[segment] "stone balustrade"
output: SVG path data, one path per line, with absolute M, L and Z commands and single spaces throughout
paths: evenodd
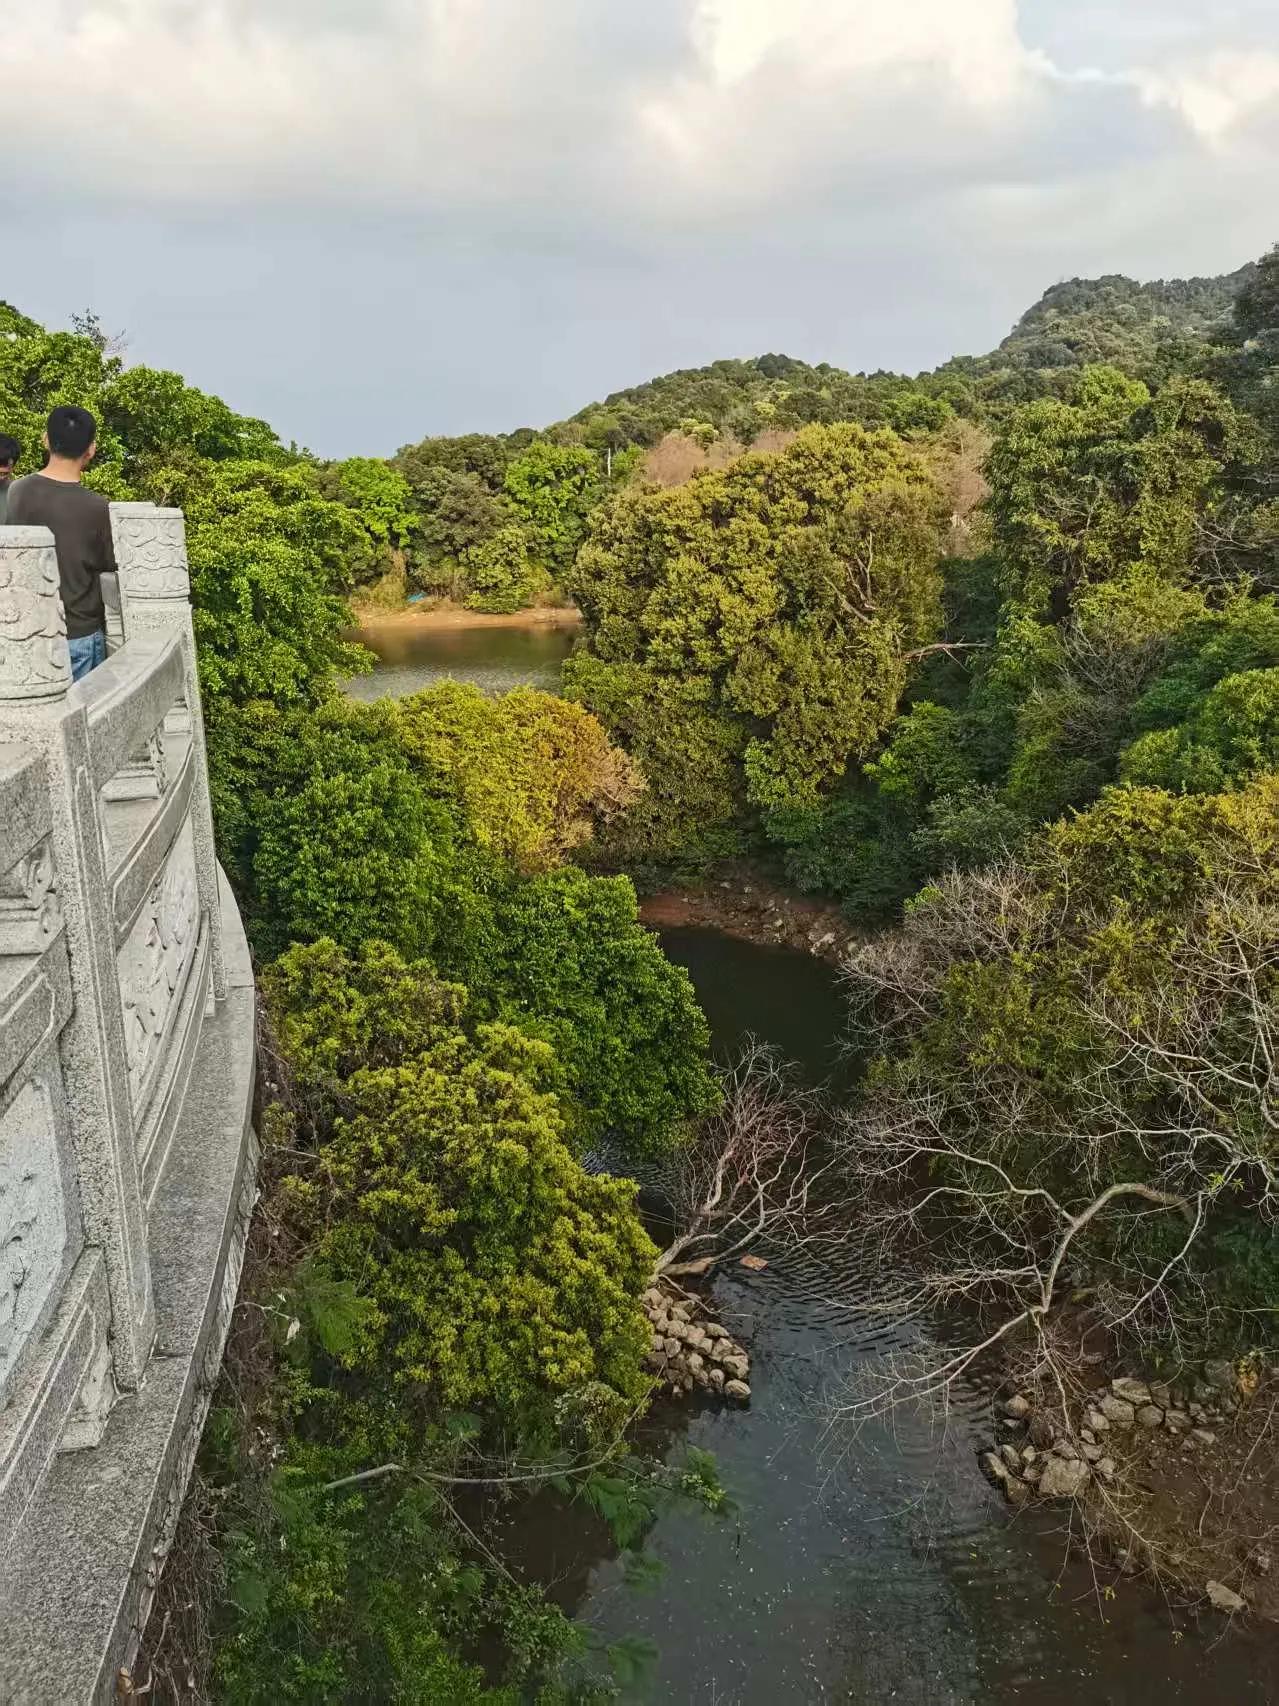
M 169 1542 L 225 1341 L 252 1204 L 256 1147 L 250 1123 L 255 1031 L 253 978 L 239 917 L 215 857 L 182 514 L 148 505 L 111 506 L 118 575 L 108 591 L 109 659 L 72 685 L 52 535 L 42 528 L 0 527 L 0 1701 L 59 1702 L 115 1698 L 118 1667 L 130 1663 Z

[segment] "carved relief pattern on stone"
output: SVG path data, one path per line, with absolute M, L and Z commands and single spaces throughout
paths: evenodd
M 55 889 L 55 869 L 51 845 L 47 838 L 27 854 L 7 873 L 0 875 L 0 954 L 22 954 L 42 951 L 61 927 L 62 917 Z
M 56 697 L 70 685 L 70 663 L 55 551 L 42 530 L 12 528 L 0 529 L 0 700 Z
M 147 744 L 148 761 L 155 783 L 158 795 L 163 795 L 167 789 L 168 779 L 163 724 L 151 737 Z
M 47 1084 L 35 1079 L 23 1086 L 0 1121 L 0 1393 L 25 1340 L 35 1324 L 62 1270 L 66 1239 L 66 1226 L 52 1102 Z
M 130 597 L 189 599 L 189 576 L 183 516 L 179 513 L 132 514 L 119 510 L 113 512 L 116 556 L 122 594 L 126 603 Z
M 135 1111 L 139 1106 L 165 1042 L 192 960 L 199 930 L 199 902 L 192 829 L 189 817 L 179 834 L 165 866 L 153 886 L 148 902 L 120 954 L 118 968 L 130 1086 Z

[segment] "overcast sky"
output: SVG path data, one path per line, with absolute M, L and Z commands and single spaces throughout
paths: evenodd
M 993 346 L 1041 290 L 1060 277 L 1116 270 L 1146 277 L 1227 271 L 1279 239 L 1279 0 L 161 0 L 26 0 L 0 21 L 0 84 L 8 166 L 0 186 L 0 295 L 51 325 L 86 305 L 129 334 L 129 359 L 172 368 L 323 454 L 386 453 L 426 433 L 547 424 L 598 396 L 674 367 L 773 350 L 850 367 L 915 369 Z

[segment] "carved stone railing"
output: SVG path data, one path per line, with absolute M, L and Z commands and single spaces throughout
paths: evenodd
M 52 1475 L 61 1454 L 100 1446 L 117 1406 L 147 1388 L 158 1328 L 189 1339 L 191 1370 L 205 1367 L 229 1277 L 233 1296 L 239 1258 L 230 1229 L 243 1202 L 245 1157 L 252 1151 L 245 1086 L 252 1081 L 252 985 L 237 914 L 216 864 L 181 512 L 133 504 L 111 506 L 118 575 L 108 594 L 112 646 L 106 663 L 73 686 L 52 536 L 44 528 L 0 527 L 0 1572 L 19 1569 L 24 1550 L 45 1540 L 32 1530 L 38 1502 L 68 1495 Z M 7 1637 L 58 1648 L 58 1632 L 39 1630 L 40 1597 L 21 1609 L 28 1582 L 0 1580 L 0 1699 L 24 1698 L 3 1654 Z M 193 1235 L 188 1253 L 173 1244 L 175 1204 L 214 1153 L 210 1203 L 188 1204 L 184 1212 L 212 1215 L 206 1251 Z M 33 1692 L 31 1698 L 80 1698 L 68 1662 Z M 198 1411 L 192 1372 L 171 1425 L 186 1428 Z M 217 1111 L 206 1157 L 193 1102 Z M 175 1313 L 174 1287 L 202 1301 L 198 1318 Z M 224 929 L 234 932 L 236 975 L 229 980 Z M 174 1470 L 167 1441 L 155 1475 Z M 146 1534 L 152 1499 L 143 1501 L 139 1535 Z M 127 1446 L 127 1417 L 114 1431 Z

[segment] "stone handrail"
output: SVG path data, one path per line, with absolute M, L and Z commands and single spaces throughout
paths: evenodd
M 102 1446 L 107 1433 L 127 1448 L 130 1418 L 147 1412 L 158 1332 L 190 1337 L 191 1376 L 177 1396 L 170 1431 L 189 1434 L 202 1417 L 197 1376 L 220 1346 L 240 1258 L 234 1228 L 253 1175 L 246 1088 L 252 1077 L 252 983 L 235 908 L 216 865 L 182 514 L 148 505 L 111 505 L 118 576 L 106 590 L 112 643 L 106 664 L 72 684 L 53 538 L 44 528 L 0 527 L 0 1559 L 15 1579 L 0 1582 L 0 1699 L 24 1699 L 20 1680 L 7 1672 L 6 1640 L 42 1640 L 54 1655 L 66 1634 L 40 1632 L 42 1594 L 24 1605 L 23 1551 L 44 1543 L 35 1514 L 74 1485 L 64 1454 Z M 102 1622 L 29 1697 L 89 1699 L 140 1628 L 146 1594 L 104 1583 Z M 212 1215 L 207 1250 L 174 1251 L 166 1241 L 176 1192 L 189 1191 L 195 1162 L 213 1157 L 209 1201 L 186 1207 Z M 219 1113 L 207 1156 L 178 1152 L 202 1141 L 193 1105 L 201 1099 Z M 149 1469 L 171 1481 L 177 1465 L 168 1440 Z M 139 1505 L 139 1545 L 154 1527 L 153 1497 Z M 202 1300 L 199 1317 L 182 1318 L 172 1291 Z

